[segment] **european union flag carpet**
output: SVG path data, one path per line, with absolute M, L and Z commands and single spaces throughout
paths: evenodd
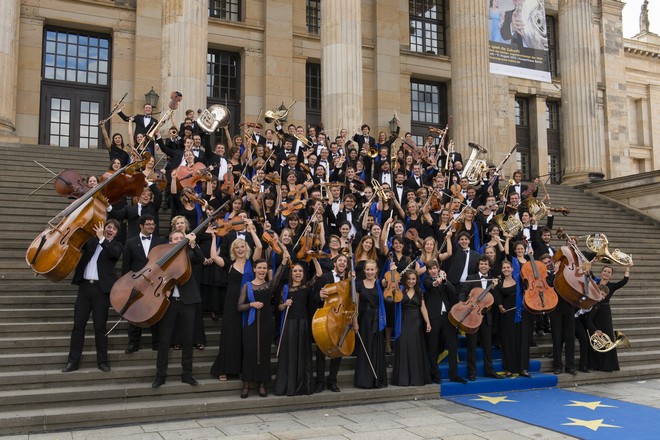
M 638 440 L 660 438 L 660 409 L 560 389 L 528 390 L 527 391 L 455 396 L 446 398 L 447 400 L 483 410 L 579 438 L 586 439 L 609 440 L 633 439 Z

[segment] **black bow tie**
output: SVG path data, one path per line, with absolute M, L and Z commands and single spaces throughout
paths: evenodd
M 471 250 L 467 249 L 463 251 L 466 253 L 464 254 L 468 254 L 471 252 L 469 251 Z
M 199 152 L 200 150 L 200 148 L 194 147 L 191 149 L 195 152 Z
M 352 213 L 352 210 L 346 210 L 346 212 L 345 210 L 346 214 Z
M 151 240 L 151 235 L 147 236 L 142 235 L 141 238 L 143 240 Z
M 403 185 L 396 185 L 397 188 L 402 189 L 403 187 Z
M 145 119 L 149 119 L 152 117 L 150 116 L 145 115 L 144 118 Z

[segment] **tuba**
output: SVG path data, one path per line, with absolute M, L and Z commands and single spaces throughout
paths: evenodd
M 616 342 L 612 342 L 610 338 L 607 334 L 603 333 L 599 336 L 599 335 L 595 333 L 590 336 L 590 343 L 592 347 L 595 351 L 603 353 L 608 352 L 619 346 L 622 348 L 626 348 L 630 347 L 630 341 L 623 333 L 619 331 L 615 331 Z
M 485 160 L 476 158 L 482 154 L 487 154 L 487 149 L 473 142 L 469 142 L 468 145 L 472 150 L 463 170 L 462 176 L 467 178 L 470 185 L 478 185 L 481 181 L 483 172 L 487 169 L 487 164 Z
M 210 134 L 214 132 L 219 128 L 223 128 L 228 126 L 230 119 L 230 112 L 227 107 L 219 104 L 215 104 L 203 111 L 196 121 L 202 130 Z
M 586 236 L 586 245 L 591 251 L 596 252 L 596 259 L 605 263 L 615 263 L 624 266 L 633 266 L 632 256 L 623 252 L 616 248 L 612 253 L 608 249 L 609 242 L 606 235 L 602 233 L 596 233 L 596 234 Z

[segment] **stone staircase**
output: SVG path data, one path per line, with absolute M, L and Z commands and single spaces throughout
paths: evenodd
M 360 390 L 352 387 L 354 358 L 343 360 L 339 378 L 342 393 L 325 392 L 310 396 L 257 398 L 239 399 L 240 381 L 221 382 L 209 377 L 208 372 L 217 352 L 220 323 L 206 319 L 207 349 L 194 352 L 194 374 L 201 384 L 194 388 L 178 381 L 180 352 L 172 352 L 168 384 L 155 391 L 150 385 L 155 373 L 155 352 L 145 349 L 127 356 L 123 351 L 127 343 L 126 324 L 121 322 L 109 337 L 111 372 L 103 373 L 96 369 L 92 328 L 89 324 L 81 370 L 67 374 L 61 373 L 68 351 L 76 289 L 68 280 L 56 283 L 35 276 L 25 261 L 25 252 L 30 243 L 46 226 L 49 219 L 68 205 L 69 201 L 55 194 L 49 185 L 31 197 L 26 196 L 51 176 L 34 162 L 33 158 L 58 173 L 62 168 L 75 168 L 83 174 L 101 174 L 109 163 L 106 151 L 0 144 L 0 334 L 0 434 L 49 431 L 60 429 L 221 415 L 242 414 L 357 403 L 438 397 L 438 386 L 414 387 L 390 387 L 378 390 Z M 597 373 L 560 376 L 560 386 L 654 377 L 660 377 L 660 284 L 655 277 L 655 249 L 660 248 L 657 224 L 571 188 L 551 186 L 552 206 L 568 206 L 572 211 L 569 217 L 556 217 L 555 224 L 574 236 L 604 231 L 613 246 L 635 256 L 631 282 L 612 299 L 615 328 L 624 332 L 631 340 L 632 348 L 618 351 L 622 371 L 614 373 Z M 551 351 L 550 335 L 538 339 L 532 355 L 541 361 L 541 371 L 551 371 L 551 361 L 546 357 Z M 150 347 L 150 332 L 145 332 L 142 347 Z M 118 316 L 111 310 L 109 324 L 113 325 Z M 169 213 L 165 213 L 161 220 L 164 225 Z

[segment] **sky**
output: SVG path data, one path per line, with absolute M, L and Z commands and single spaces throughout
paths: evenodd
M 641 6 L 644 0 L 623 0 L 625 3 L 622 13 L 623 17 L 623 36 L 626 38 L 630 38 L 639 32 L 639 15 L 641 10 Z M 660 0 L 649 0 L 649 11 L 650 31 L 660 35 Z

